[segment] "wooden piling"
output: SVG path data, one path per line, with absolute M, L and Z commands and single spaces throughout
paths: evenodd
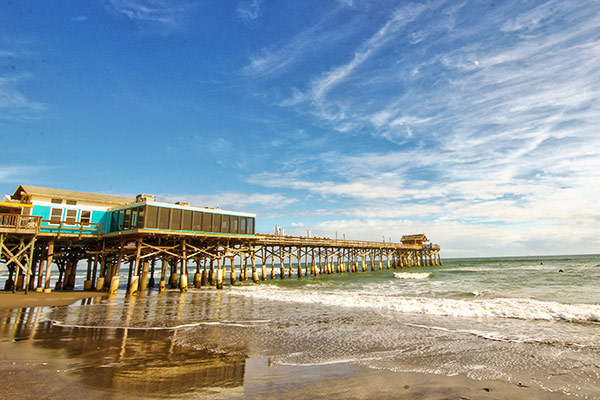
M 142 270 L 140 279 L 139 284 L 139 291 L 144 293 L 147 289 L 148 283 L 148 277 L 150 266 L 150 264 L 148 260 L 144 260 L 142 263 Z
M 53 241 L 52 239 L 48 241 L 47 253 L 46 268 L 45 276 L 44 291 L 45 292 L 47 293 L 51 291 L 50 285 L 51 275 L 51 266 L 53 261 L 54 253 L 54 239 Z

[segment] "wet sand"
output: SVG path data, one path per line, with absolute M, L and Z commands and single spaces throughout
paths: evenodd
M 62 306 L 69 305 L 79 300 L 95 297 L 105 297 L 106 293 L 75 291 L 59 291 L 48 293 L 39 293 L 34 291 L 30 291 L 26 294 L 22 291 L 14 293 L 4 291 L 0 291 L 0 310 L 14 309 L 27 307 Z
M 384 369 L 374 369 L 348 362 L 314 365 L 286 365 L 272 361 L 278 354 L 257 354 L 244 348 L 213 348 L 191 347 L 178 339 L 190 328 L 158 329 L 111 327 L 106 328 L 62 326 L 50 321 L 48 317 L 72 311 L 85 317 L 92 304 L 107 312 L 113 307 L 127 318 L 131 315 L 145 315 L 144 302 L 139 299 L 124 304 L 118 298 L 111 303 L 99 298 L 82 300 L 68 307 L 48 308 L 36 307 L 0 310 L 0 375 L 4 378 L 0 390 L 0 398 L 30 399 L 39 398 L 62 398 L 113 399 L 130 398 L 287 399 L 510 399 L 558 399 L 566 397 L 534 387 L 525 387 L 501 381 L 474 380 L 462 375 L 448 376 L 425 373 L 396 372 Z M 230 342 L 240 333 L 239 328 L 227 325 L 209 325 L 208 336 L 199 336 L 208 343 Z M 65 292 L 45 301 L 70 302 L 86 294 Z M 166 300 L 176 302 L 186 297 L 168 293 Z M 127 326 L 136 326 L 133 318 Z M 9 300 L 17 296 L 3 295 Z M 189 308 L 180 308 L 187 314 Z

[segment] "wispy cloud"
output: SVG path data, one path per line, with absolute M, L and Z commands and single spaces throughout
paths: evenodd
M 169 29 L 173 29 L 181 27 L 187 14 L 196 7 L 195 3 L 185 0 L 167 1 L 169 0 L 110 0 L 109 5 L 110 10 L 135 22 L 150 24 L 163 28 Z
M 17 72 L 15 64 L 24 59 L 30 59 L 37 54 L 28 48 L 29 43 L 3 36 L 0 40 L 0 60 L 4 62 L 9 66 L 8 71 L 0 72 L 0 120 L 25 120 L 35 118 L 46 110 L 46 105 L 40 102 L 31 99 L 19 86 L 24 82 L 35 78 L 33 74 L 25 72 Z
M 342 41 L 356 34 L 357 27 L 353 20 L 340 21 L 340 10 L 347 8 L 340 7 L 322 15 L 312 24 L 292 37 L 289 41 L 275 44 L 269 47 L 263 48 L 259 53 L 251 55 L 249 63 L 242 68 L 242 73 L 248 76 L 257 77 L 267 77 L 276 76 L 286 72 L 300 63 L 304 64 L 307 60 L 318 55 L 326 49 L 334 47 Z M 336 26 L 336 30 L 331 30 L 331 26 Z
M 388 21 L 376 33 L 366 40 L 354 54 L 354 55 L 349 63 L 339 66 L 321 76 L 313 82 L 311 90 L 314 100 L 319 101 L 333 88 L 345 79 L 357 68 L 361 65 L 374 54 L 385 46 L 389 41 L 393 39 L 394 35 L 416 18 L 426 9 L 426 6 L 418 4 L 409 4 L 396 10 Z
M 34 118 L 42 112 L 46 110 L 46 106 L 41 103 L 33 101 L 26 96 L 18 87 L 19 82 L 30 77 L 29 75 L 14 75 L 16 76 L 4 77 L 0 77 L 0 109 L 2 112 L 0 119 L 27 119 Z
M 250 0 L 248 1 L 241 1 L 236 9 L 236 13 L 241 20 L 248 21 L 253 21 L 257 19 L 261 16 L 262 12 L 262 0 Z
M 220 192 L 211 195 L 189 194 L 164 194 L 158 196 L 159 200 L 168 202 L 185 201 L 190 203 L 191 205 L 212 207 L 227 208 L 238 210 L 244 210 L 260 208 L 278 209 L 286 207 L 298 201 L 293 198 L 289 198 L 281 194 L 273 193 L 251 193 L 229 192 Z
M 42 169 L 36 166 L 26 165 L 0 165 L 0 183 L 9 183 L 20 184 L 25 183 L 31 181 L 31 177 L 36 173 Z

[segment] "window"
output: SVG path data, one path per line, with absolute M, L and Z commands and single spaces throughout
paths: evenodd
M 144 207 L 139 207 L 138 210 L 138 214 L 136 224 L 135 226 L 138 228 L 142 228 L 144 227 L 145 209 Z
M 217 214 L 213 214 L 213 218 L 212 229 L 209 231 L 216 232 L 222 232 L 220 231 L 221 225 L 221 215 Z
M 77 222 L 77 210 L 68 209 L 67 211 L 66 209 L 66 214 L 65 221 L 70 223 L 74 223 Z
M 249 234 L 254 234 L 254 218 L 248 218 L 247 222 L 247 226 L 246 233 Z
M 180 209 L 172 209 L 171 212 L 172 216 L 171 221 L 171 229 L 176 230 L 180 230 L 181 228 L 181 222 L 182 210 Z
M 50 220 L 53 222 L 60 222 L 62 219 L 62 215 L 63 209 L 61 208 L 52 208 L 51 211 Z
M 204 232 L 210 232 L 212 229 L 212 214 L 208 213 L 203 213 L 202 224 L 202 229 L 200 229 Z
M 193 230 L 194 231 L 202 231 L 202 215 L 203 213 L 198 211 L 194 211 Z
M 131 228 L 132 211 L 131 209 L 128 209 L 124 210 L 122 229 L 126 230 Z
M 66 200 L 66 204 L 69 205 L 76 205 L 77 203 L 77 201 L 75 200 Z
M 226 215 L 222 215 L 221 218 L 222 223 L 221 224 L 221 232 L 225 233 L 229 233 L 230 232 L 229 227 L 229 222 L 230 217 Z
M 235 216 L 231 216 L 230 219 L 231 229 L 231 233 L 238 233 L 238 223 L 239 217 Z
M 192 229 L 193 211 L 189 210 L 183 210 L 183 217 L 181 230 L 191 231 Z
M 170 209 L 160 207 L 159 210 L 160 210 L 159 217 L 159 224 L 158 228 L 161 229 L 169 229 L 170 215 Z
M 91 211 L 82 210 L 81 213 L 80 222 L 85 223 L 90 223 L 91 221 Z
M 51 198 L 51 203 L 58 204 L 62 204 L 62 199 L 57 198 L 53 198 L 52 200 Z
M 240 217 L 240 233 L 246 233 L 246 220 L 248 220 L 244 217 Z
M 144 225 L 148 228 L 157 228 L 159 208 L 154 206 L 147 206 L 146 225 Z
M 119 213 L 117 212 L 111 212 L 111 221 L 110 232 L 114 232 L 118 230 L 118 217 Z

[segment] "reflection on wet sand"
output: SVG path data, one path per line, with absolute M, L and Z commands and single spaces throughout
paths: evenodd
M 125 395 L 130 393 L 136 396 L 155 396 L 161 394 L 178 395 L 192 392 L 197 393 L 214 388 L 230 388 L 243 386 L 246 356 L 242 354 L 215 353 L 205 349 L 190 349 L 176 345 L 178 325 L 186 308 L 186 296 L 155 296 L 155 299 L 133 298 L 119 303 L 110 298 L 91 306 L 44 309 L 40 307 L 9 310 L 0 315 L 0 336 L 3 341 L 27 341 L 33 347 L 55 350 L 58 356 L 70 360 L 71 368 L 66 372 L 77 378 L 78 383 Z M 176 310 L 176 315 L 162 316 L 168 326 L 152 326 L 152 322 L 161 319 L 160 310 Z M 217 328 L 209 331 L 217 336 L 223 333 Z M 94 327 L 94 323 L 108 327 Z M 66 316 L 65 326 L 60 325 Z

